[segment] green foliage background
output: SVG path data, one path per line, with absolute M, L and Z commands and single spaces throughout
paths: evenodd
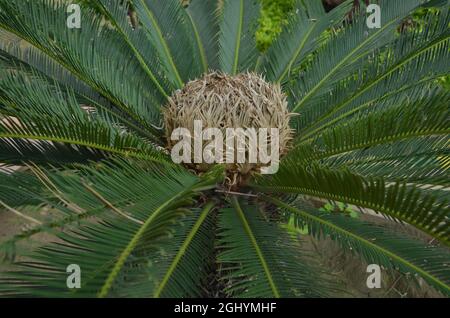
M 295 1 L 293 0 L 261 0 L 262 6 L 261 12 L 261 16 L 259 20 L 259 25 L 258 29 L 256 33 L 256 41 L 258 49 L 263 52 L 267 50 L 275 39 L 281 32 L 283 27 L 287 22 L 287 17 L 294 7 Z

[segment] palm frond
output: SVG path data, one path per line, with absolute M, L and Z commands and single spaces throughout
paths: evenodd
M 219 29 L 218 19 L 219 13 L 219 2 L 216 0 L 191 0 L 186 10 L 189 16 L 198 46 L 203 66 L 203 71 L 206 72 L 210 69 L 219 70 L 219 65 L 218 57 L 219 49 L 218 41 Z
M 219 56 L 220 66 L 222 71 L 232 75 L 252 69 L 256 66 L 258 56 L 258 52 L 256 46 L 255 34 L 257 25 L 256 24 L 259 12 L 259 2 L 251 0 L 224 0 L 223 10 L 221 10 L 219 44 Z
M 235 197 L 232 201 L 232 207 L 224 209 L 220 212 L 219 227 L 221 229 L 219 243 L 222 250 L 218 257 L 218 262 L 222 265 L 223 277 L 227 285 L 226 292 L 232 297 L 315 297 L 323 295 L 323 288 L 319 274 L 302 261 L 301 252 L 301 245 L 280 229 L 276 224 L 266 221 L 255 206 L 241 204 Z
M 142 67 L 149 77 L 153 82 L 155 86 L 162 96 L 167 97 L 171 89 L 169 85 L 161 75 L 163 73 L 156 50 L 152 48 L 152 43 L 150 42 L 141 28 L 133 28 L 128 18 L 129 5 L 123 4 L 119 1 L 109 0 L 100 0 L 97 4 L 101 12 L 105 14 L 109 22 L 113 24 L 116 29 L 122 36 L 125 42 L 127 43 Z
M 23 172 L 0 172 L 2 180 L 0 184 L 0 201 L 12 207 L 16 208 L 22 206 L 34 205 L 38 206 L 44 202 L 49 203 L 47 200 L 49 196 L 42 184 L 31 174 Z
M 38 249 L 30 254 L 30 261 L 17 263 L 16 271 L 6 273 L 2 278 L 1 290 L 4 296 L 13 293 L 17 295 L 36 295 L 36 290 L 42 296 L 66 297 L 99 296 L 109 296 L 123 293 L 128 294 L 130 286 L 133 286 L 137 277 L 141 277 L 144 270 L 150 278 L 155 268 L 148 266 L 152 259 L 151 254 L 164 258 L 165 254 L 162 248 L 172 241 L 172 233 L 175 221 L 184 215 L 190 215 L 191 211 L 185 209 L 191 205 L 197 189 L 209 184 L 212 180 L 201 180 L 181 169 L 164 170 L 164 174 L 157 168 L 146 165 L 141 166 L 135 162 L 116 161 L 108 166 L 99 168 L 85 167 L 72 174 L 40 170 L 40 176 L 47 175 L 47 181 L 61 196 L 81 213 L 86 213 L 101 208 L 111 211 L 97 215 L 98 220 L 80 225 L 65 232 L 58 232 L 57 236 L 63 243 L 53 243 Z M 83 270 L 83 288 L 76 290 L 69 290 L 66 285 L 66 267 L 71 264 L 78 264 Z M 142 292 L 139 296 L 151 296 L 158 279 L 151 281 L 145 280 L 146 285 L 132 290 Z M 185 235 L 192 239 L 189 230 L 192 220 L 186 223 Z M 198 210 L 194 215 L 204 218 L 206 212 L 201 215 Z M 192 263 L 179 268 L 185 271 Z M 193 225 L 195 229 L 202 224 L 197 222 Z M 175 228 L 182 229 L 175 222 Z M 211 210 L 209 206 L 205 211 Z M 163 269 L 157 266 L 157 270 Z
M 407 98 L 410 93 L 405 87 L 417 85 L 417 81 L 433 80 L 446 74 L 449 67 L 448 55 L 450 31 L 448 27 L 450 20 L 450 11 L 444 10 L 438 16 L 431 14 L 424 18 L 429 27 L 425 30 L 418 29 L 414 31 L 400 36 L 393 44 L 369 57 L 361 66 L 354 78 L 345 79 L 337 84 L 331 91 L 327 91 L 306 103 L 299 118 L 298 124 L 302 138 L 306 138 L 345 119 L 371 107 L 382 99 L 395 94 L 402 94 Z
M 4 71 L 3 76 L 14 74 L 19 74 L 23 77 L 27 77 L 31 80 L 38 80 L 43 82 L 44 86 L 58 84 L 63 91 L 65 87 L 70 87 L 80 105 L 86 105 L 92 112 L 95 111 L 96 116 L 104 118 L 108 122 L 115 123 L 133 131 L 143 137 L 159 142 L 159 131 L 148 125 L 143 126 L 127 114 L 116 107 L 89 87 L 72 75 L 66 70 L 31 46 L 25 46 L 25 48 L 21 48 L 21 40 L 16 41 L 12 40 L 8 43 L 8 47 L 2 47 L 12 54 L 3 51 L 0 47 L 0 66 Z M 0 37 L 3 35 L 10 37 L 12 35 L 0 30 Z M 148 113 L 149 117 L 153 117 L 152 113 Z M 155 117 L 154 121 L 159 121 Z
M 449 131 L 449 110 L 450 94 L 445 91 L 436 93 L 419 101 L 411 103 L 404 102 L 399 105 L 375 112 L 361 115 L 339 125 L 327 129 L 321 134 L 308 140 L 303 141 L 297 144 L 294 150 L 289 153 L 288 157 L 296 158 L 297 162 L 306 164 L 311 160 L 318 160 L 360 149 L 368 148 L 383 144 L 393 143 L 410 138 L 424 137 L 435 135 L 447 135 Z
M 110 154 L 115 154 L 123 156 L 132 156 L 162 162 L 168 162 L 160 152 L 150 142 L 124 130 L 100 118 L 93 116 L 79 104 L 73 91 L 69 88 L 62 89 L 57 83 L 51 84 L 37 76 L 31 78 L 25 74 L 10 73 L 3 76 L 0 80 L 0 112 L 1 116 L 0 129 L 0 147 L 9 151 L 2 154 L 3 159 L 16 160 L 23 158 L 24 154 L 32 152 L 41 160 L 60 149 L 69 154 L 77 151 L 78 147 L 83 148 L 75 157 L 82 159 L 81 154 L 88 155 L 87 160 Z
M 450 153 L 448 136 L 444 135 L 410 139 L 391 144 L 385 144 L 367 149 L 363 149 L 347 153 L 339 156 L 328 158 L 322 161 L 324 165 L 334 168 L 346 168 L 355 173 L 366 176 L 375 177 L 383 177 L 388 181 L 406 180 L 410 183 L 448 187 L 450 184 L 448 177 L 448 166 L 446 166 Z
M 346 27 L 324 45 L 314 57 L 301 79 L 298 80 L 294 91 L 303 93 L 296 97 L 292 108 L 293 112 L 297 112 L 301 110 L 309 100 L 317 94 L 325 90 L 336 81 L 348 76 L 352 68 L 357 68 L 361 59 L 368 56 L 375 50 L 389 43 L 395 39 L 395 31 L 398 26 L 399 22 L 421 3 L 419 0 L 404 1 L 398 0 L 380 0 L 379 4 L 383 9 L 381 28 L 377 29 L 368 30 L 366 23 L 365 14 L 358 16 L 355 13 L 351 25 L 346 25 Z
M 171 240 L 167 242 L 167 247 L 163 258 L 159 257 L 160 263 L 157 258 L 151 258 L 154 262 L 154 271 L 158 273 L 154 275 L 158 284 L 154 287 L 153 297 L 196 297 L 200 296 L 202 291 L 200 287 L 205 271 L 213 263 L 214 233 L 214 218 L 211 213 L 214 203 L 208 203 L 203 209 L 200 214 L 197 213 L 192 216 L 188 215 L 182 224 L 190 230 L 183 232 L 177 229 L 174 232 L 174 236 Z
M 190 29 L 192 25 L 186 11 L 178 0 L 135 0 L 133 4 L 143 28 L 157 51 L 162 62 L 165 67 L 166 74 L 173 85 L 177 88 L 181 88 L 184 83 L 199 76 L 202 72 L 201 58 L 198 50 L 194 49 L 193 44 L 195 41 L 195 33 Z
M 83 31 L 67 29 L 66 24 L 66 8 L 63 2 L 52 0 L 41 0 L 35 1 L 21 0 L 14 4 L 1 0 L 0 5 L 0 28 L 14 34 L 39 50 L 44 54 L 67 70 L 98 93 L 108 99 L 111 103 L 143 125 L 147 127 L 149 122 L 154 124 L 155 115 L 158 119 L 159 102 L 158 91 L 137 60 L 128 58 L 133 52 L 117 31 L 108 27 L 98 15 L 88 11 L 83 14 Z M 94 43 L 92 35 L 96 35 Z
M 348 1 L 326 15 L 321 0 L 307 1 L 309 2 L 297 1 L 295 9 L 295 14 L 290 15 L 285 29 L 267 51 L 263 61 L 257 69 L 263 71 L 268 80 L 276 82 L 282 82 L 288 78 L 291 71 L 297 67 L 319 44 L 321 40 L 321 35 L 326 29 L 343 22 L 344 18 L 349 10 L 350 5 L 350 1 Z
M 341 247 L 359 255 L 369 263 L 375 263 L 391 269 L 397 269 L 403 273 L 421 277 L 446 295 L 450 295 L 450 254 L 448 249 L 433 246 L 381 226 L 372 224 L 337 214 L 323 213 L 306 204 L 300 204 L 290 205 L 274 198 L 267 197 L 267 200 L 275 204 L 285 211 L 288 218 L 293 215 L 296 219 L 296 223 L 300 226 L 307 224 L 311 235 L 319 238 L 329 237 L 338 242 Z
M 405 182 L 387 182 L 382 178 L 365 178 L 359 175 L 352 173 L 345 169 L 338 169 L 334 170 L 314 165 L 306 166 L 298 165 L 293 161 L 283 163 L 277 174 L 267 178 L 258 178 L 253 188 L 268 193 L 289 193 L 302 194 L 352 204 L 357 206 L 374 210 L 392 219 L 401 221 L 410 224 L 446 244 L 450 246 L 450 234 L 449 219 L 450 211 L 448 203 L 448 194 L 436 192 L 409 185 Z

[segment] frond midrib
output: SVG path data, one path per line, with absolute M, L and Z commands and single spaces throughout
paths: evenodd
M 145 62 L 144 59 L 137 49 L 129 39 L 126 34 L 117 22 L 112 16 L 105 7 L 103 3 L 99 2 L 99 6 L 100 5 L 104 8 L 106 12 L 108 12 L 108 17 L 119 31 L 125 41 L 131 49 L 146 73 L 147 73 L 156 86 L 157 88 L 165 98 L 169 97 L 167 93 L 156 78 L 156 77 Z
M 0 22 L 0 27 L 22 39 L 44 53 L 47 56 L 63 67 L 81 81 L 85 83 L 94 90 L 101 95 L 106 97 L 110 102 L 126 113 L 132 118 L 144 126 L 148 128 L 147 122 L 145 122 L 134 113 L 128 111 L 128 107 L 111 95 L 106 91 L 94 83 L 92 83 L 89 79 L 85 78 L 78 72 L 69 65 L 56 57 L 44 47 L 38 43 L 24 37 L 18 32 L 1 23 Z M 153 132 L 150 130 L 151 134 Z
M 268 281 L 272 291 L 275 297 L 278 298 L 281 296 L 276 285 L 274 281 L 268 265 L 261 250 L 255 237 L 250 227 L 243 211 L 237 199 L 234 195 L 231 199 L 232 204 L 241 221 L 244 228 L 252 244 L 260 262 Z
M 192 16 L 189 12 L 186 12 L 186 16 L 187 15 L 192 26 L 193 31 L 198 48 L 203 68 L 203 70 L 206 74 L 208 71 L 208 63 L 204 46 L 202 41 L 197 27 Z
M 239 0 L 240 2 L 240 10 L 239 23 L 236 37 L 235 50 L 233 65 L 232 73 L 234 76 L 237 72 L 239 61 L 240 46 L 242 34 L 243 25 L 244 13 L 244 5 L 243 0 Z
M 146 154 L 143 152 L 129 151 L 121 150 L 121 149 L 85 141 L 68 138 L 55 137 L 51 136 L 30 135 L 22 134 L 0 133 L 0 138 L 22 139 L 26 139 L 48 141 L 83 146 L 89 148 L 96 149 L 107 152 L 111 153 L 118 154 L 124 157 L 130 157 L 155 162 L 166 165 L 172 165 L 169 161 L 161 160 Z
M 159 40 L 162 45 L 167 57 L 169 64 L 173 71 L 177 82 L 178 87 L 181 88 L 183 85 L 183 80 L 182 80 L 178 70 L 173 60 L 173 58 L 168 45 L 162 34 L 162 33 L 161 29 L 154 16 L 152 11 L 148 8 L 147 4 L 142 0 L 139 0 L 143 7 L 153 26 L 158 36 Z
M 383 31 L 385 30 L 398 20 L 394 19 L 386 24 L 381 28 L 368 37 L 363 41 L 355 48 L 344 58 L 328 72 L 328 74 L 321 79 L 309 92 L 296 103 L 292 111 L 295 113 L 298 109 L 302 107 L 307 100 L 324 84 L 325 84 L 332 75 L 352 57 L 356 53 L 368 42 L 374 38 Z M 354 59 L 357 60 L 365 54 L 362 54 Z
M 101 207 L 97 208 L 86 211 L 79 214 L 71 215 L 50 223 L 44 223 L 44 224 L 25 231 L 4 242 L 0 243 L 0 250 L 5 247 L 12 243 L 29 238 L 37 234 L 44 233 L 52 230 L 57 228 L 61 228 L 76 222 L 80 222 L 81 220 L 101 214 L 105 211 L 105 207 Z M 129 198 L 113 202 L 114 205 L 118 205 L 129 202 Z M 141 199 L 146 198 L 143 196 L 139 196 L 133 199 Z
M 322 131 L 326 128 L 355 113 L 369 106 L 376 101 L 384 100 L 389 97 L 397 94 L 407 90 L 411 88 L 436 79 L 436 78 L 440 76 L 431 76 L 424 78 L 419 81 L 409 85 L 400 88 L 394 91 L 391 91 L 380 97 L 374 98 L 342 114 L 335 118 L 328 121 L 322 125 L 321 125 L 316 128 L 311 127 L 299 136 L 299 140 L 296 144 L 306 141 L 311 141 L 310 136 Z
M 166 201 L 156 209 L 151 214 L 143 224 L 132 238 L 128 244 L 120 254 L 110 272 L 106 278 L 105 281 L 98 294 L 98 298 L 103 298 L 107 296 L 116 278 L 119 274 L 125 264 L 126 261 L 135 248 L 147 229 L 152 223 L 155 218 L 166 208 L 171 204 L 186 194 L 187 190 L 186 190 L 179 193 L 170 199 Z
M 302 187 L 288 186 L 266 186 L 254 185 L 251 187 L 264 191 L 277 191 L 285 193 L 300 193 L 304 194 L 324 198 L 330 200 L 341 202 L 344 202 L 358 206 L 365 207 L 389 216 L 393 218 L 410 224 L 433 237 L 437 238 L 440 241 L 447 246 L 450 246 L 450 242 L 447 238 L 432 232 L 430 230 L 419 223 L 415 222 L 411 222 L 408 218 L 401 215 L 396 211 L 391 209 L 387 209 L 382 206 L 378 204 L 373 203 L 363 199 L 355 199 L 347 196 L 329 193 L 330 192 L 320 191 Z
M 417 132 L 413 131 L 409 133 L 401 133 L 381 138 L 377 138 L 369 142 L 356 144 L 352 146 L 341 148 L 343 147 L 334 150 L 320 153 L 303 159 L 304 160 L 300 161 L 304 163 L 310 160 L 318 160 L 336 155 L 342 153 L 348 152 L 363 148 L 372 147 L 381 144 L 394 142 L 408 138 L 423 137 L 435 135 L 445 135 L 450 133 L 450 128 L 444 128 L 440 129 L 433 129 L 421 130 Z M 313 138 L 300 142 L 296 147 L 306 144 L 313 141 Z
M 276 82 L 279 83 L 283 80 L 288 73 L 293 64 L 296 60 L 298 56 L 301 52 L 305 46 L 310 36 L 315 29 L 319 22 L 315 21 L 303 38 L 295 52 L 291 59 L 281 74 L 277 79 Z
M 325 114 L 316 120 L 318 122 L 325 120 L 360 96 L 365 92 L 402 67 L 419 56 L 423 54 L 437 46 L 446 41 L 450 38 L 450 35 L 447 36 L 437 41 L 434 41 L 432 46 L 428 46 L 429 43 L 427 41 L 427 46 L 419 50 L 412 54 L 407 58 L 392 67 L 386 72 L 381 76 L 373 81 L 368 85 L 359 90 L 356 94 L 354 94 L 349 98 L 345 101 L 332 108 L 332 111 Z
M 429 273 L 421 268 L 413 264 L 407 260 L 388 250 L 382 247 L 377 245 L 366 239 L 353 233 L 338 226 L 332 223 L 301 210 L 293 207 L 275 198 L 267 196 L 263 196 L 263 198 L 277 205 L 285 208 L 289 210 L 294 213 L 302 215 L 303 217 L 312 219 L 317 222 L 325 225 L 332 228 L 338 232 L 340 232 L 344 235 L 349 236 L 371 247 L 392 258 L 417 272 L 421 275 L 428 278 L 444 289 L 450 291 L 450 287 L 439 279 Z
M 211 210 L 215 207 L 213 202 L 208 202 L 202 211 L 199 217 L 181 246 L 178 252 L 171 263 L 161 282 L 154 293 L 154 298 L 159 298 L 164 290 L 183 256 L 203 223 Z

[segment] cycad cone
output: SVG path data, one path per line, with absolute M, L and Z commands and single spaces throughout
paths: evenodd
M 206 75 L 202 78 L 187 83 L 181 90 L 177 90 L 170 98 L 163 112 L 169 151 L 178 142 L 170 139 L 174 129 L 182 127 L 190 131 L 192 140 L 194 136 L 194 120 L 201 120 L 204 128 L 219 128 L 225 137 L 225 128 L 253 128 L 257 130 L 261 128 L 277 128 L 279 133 L 279 152 L 281 156 L 287 152 L 293 133 L 289 125 L 291 115 L 288 110 L 287 100 L 279 85 L 268 83 L 259 75 L 252 73 L 244 73 L 234 76 L 214 72 Z M 253 173 L 257 173 L 262 165 L 258 163 L 247 163 L 240 163 L 226 164 L 227 181 L 232 185 L 242 184 Z M 211 166 L 202 162 L 202 164 L 187 164 L 191 168 L 200 173 L 205 171 Z M 192 157 L 195 152 L 192 148 Z M 195 145 L 193 139 L 191 145 Z

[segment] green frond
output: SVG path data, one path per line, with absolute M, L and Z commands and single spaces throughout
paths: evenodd
M 310 234 L 318 238 L 329 237 L 338 242 L 341 247 L 359 255 L 369 263 L 374 263 L 390 269 L 397 269 L 403 273 L 421 277 L 430 284 L 446 295 L 450 295 L 450 254 L 447 248 L 437 247 L 388 229 L 382 226 L 368 223 L 341 215 L 320 212 L 305 204 L 289 205 L 277 199 L 268 197 L 267 200 L 275 204 L 287 212 L 287 216 L 293 215 L 299 225 L 307 224 Z
M 104 118 L 108 122 L 115 123 L 124 127 L 144 137 L 154 140 L 159 135 L 159 131 L 148 125 L 142 126 L 143 117 L 138 122 L 132 118 L 127 114 L 119 109 L 82 82 L 78 80 L 72 75 L 59 65 L 46 57 L 37 50 L 27 46 L 23 49 L 20 48 L 21 44 L 20 38 L 17 42 L 12 41 L 13 44 L 6 50 L 14 55 L 13 56 L 5 52 L 0 47 L 0 66 L 4 71 L 3 77 L 19 75 L 23 77 L 27 77 L 33 81 L 41 81 L 44 86 L 53 85 L 57 82 L 62 90 L 66 87 L 70 87 L 80 105 L 85 105 L 91 109 L 91 113 L 95 111 L 96 116 Z M 0 37 L 4 35 L 9 37 L 11 34 L 0 31 Z M 155 116 L 149 111 L 146 116 L 149 118 Z M 158 118 L 153 118 L 154 121 L 158 121 Z M 13 57 L 17 56 L 20 58 Z M 30 66 L 35 65 L 36 67 Z
M 419 0 L 404 1 L 400 0 L 380 0 L 378 4 L 383 8 L 383 13 L 381 16 L 381 28 L 377 29 L 367 29 L 365 14 L 355 15 L 351 24 L 346 24 L 345 28 L 339 32 L 334 36 L 319 50 L 301 78 L 297 80 L 294 91 L 301 92 L 301 95 L 297 96 L 292 107 L 292 112 L 299 112 L 312 97 L 324 91 L 336 81 L 345 77 L 354 69 L 359 65 L 359 61 L 368 56 L 375 50 L 382 47 L 394 40 L 396 36 L 395 31 L 401 20 L 420 4 Z
M 80 80 L 110 101 L 114 105 L 145 126 L 148 122 L 152 123 L 155 117 L 159 116 L 158 110 L 161 98 L 153 83 L 136 59 L 128 59 L 134 53 L 114 28 L 109 28 L 99 16 L 89 11 L 83 13 L 83 31 L 66 28 L 67 13 L 64 3 L 54 0 L 41 0 L 35 1 L 21 0 L 13 4 L 8 1 L 1 0 L 0 5 L 0 28 L 11 33 L 24 40 L 64 68 Z M 152 116 L 148 117 L 149 112 Z
M 402 93 L 405 97 L 410 97 L 410 92 L 405 88 L 417 85 L 418 80 L 422 82 L 434 80 L 446 74 L 450 66 L 448 57 L 450 30 L 447 26 L 450 22 L 450 11 L 442 11 L 438 16 L 432 14 L 424 18 L 429 27 L 425 30 L 418 29 L 410 33 L 403 34 L 391 45 L 376 52 L 362 63 L 356 75 L 351 75 L 337 84 L 331 91 L 327 91 L 310 100 L 303 108 L 297 124 L 303 139 L 307 138 L 326 128 L 334 125 L 362 111 L 370 110 L 370 108 L 381 100 Z
M 149 196 L 148 190 L 158 196 L 160 192 L 156 189 L 152 190 L 159 178 L 163 176 L 161 166 L 151 165 L 145 161 L 124 161 L 113 157 L 109 162 L 97 163 L 93 165 L 68 165 L 56 171 L 41 168 L 34 164 L 27 165 L 27 170 L 4 174 L 4 182 L 0 183 L 0 202 L 19 210 L 23 207 L 24 213 L 32 206 L 50 209 L 61 217 L 40 220 L 41 226 L 30 229 L 6 241 L 6 245 L 28 238 L 36 234 L 62 228 L 100 214 L 114 212 L 127 218 L 133 217 L 124 213 L 119 209 L 126 208 L 135 213 L 147 214 L 145 205 L 139 206 L 139 202 Z M 203 191 L 222 178 L 220 174 L 213 170 L 202 176 L 196 191 Z M 168 175 L 177 174 L 182 178 L 193 177 L 181 169 L 165 167 Z M 129 174 L 133 172 L 138 175 Z
M 192 28 L 194 32 L 203 67 L 203 71 L 206 72 L 211 69 L 216 70 L 220 69 L 218 60 L 219 46 L 218 40 L 219 30 L 219 2 L 216 0 L 191 0 L 187 8 L 186 9 L 190 20 L 192 24 Z
M 158 263 L 158 258 L 155 258 L 154 269 L 161 276 L 155 275 L 158 279 L 153 294 L 154 297 L 199 297 L 201 291 L 199 287 L 204 279 L 204 272 L 212 264 L 213 260 L 214 237 L 215 233 L 214 218 L 212 215 L 213 203 L 208 203 L 201 211 L 192 216 L 188 215 L 183 225 L 190 230 L 184 232 L 177 230 L 174 231 L 174 237 L 168 242 L 167 247 L 166 254 Z
M 46 202 L 48 205 L 51 201 L 47 200 L 49 196 L 42 184 L 31 174 L 23 172 L 17 172 L 9 171 L 11 172 L 0 171 L 2 182 L 0 182 L 0 201 L 12 207 L 16 208 L 22 206 L 29 206 L 33 205 L 38 206 Z
M 159 58 L 155 49 L 151 49 L 152 45 L 141 28 L 134 28 L 130 23 L 128 17 L 129 5 L 121 4 L 121 2 L 112 0 L 100 0 L 97 4 L 101 12 L 105 14 L 109 21 L 123 38 L 133 52 L 136 58 L 155 86 L 162 96 L 168 97 L 170 86 L 160 74 L 163 70 L 159 64 Z
M 232 198 L 232 207 L 221 210 L 219 222 L 220 234 L 219 240 L 221 252 L 218 257 L 218 262 L 222 265 L 223 279 L 227 286 L 226 291 L 229 296 L 236 297 L 315 297 L 323 295 L 321 283 L 323 279 L 321 280 L 318 273 L 311 268 L 302 260 L 301 251 L 301 243 L 292 238 L 276 224 L 266 221 L 255 206 L 240 204 L 237 199 Z
M 163 163 L 168 161 L 150 142 L 124 130 L 119 126 L 114 125 L 100 118 L 93 116 L 79 104 L 73 92 L 70 88 L 61 89 L 57 83 L 50 84 L 36 76 L 31 78 L 25 74 L 10 73 L 2 76 L 0 80 L 0 112 L 1 116 L 0 129 L 0 147 L 8 151 L 1 154 L 0 159 L 9 161 L 22 159 L 26 153 L 34 152 L 34 156 L 41 161 L 60 150 L 68 154 L 76 152 L 77 148 L 83 148 L 73 159 L 80 158 L 83 153 L 88 156 L 85 159 L 93 159 L 112 154 L 142 158 Z
M 229 74 L 234 75 L 252 69 L 256 66 L 259 51 L 256 48 L 255 34 L 257 26 L 257 21 L 259 13 L 259 4 L 257 1 L 237 0 L 224 0 L 223 10 L 221 10 L 219 44 L 219 58 L 221 70 Z
M 10 32 L 0 29 L 0 50 L 2 67 L 5 71 L 34 73 L 38 73 L 44 75 L 51 80 L 59 83 L 64 86 L 71 86 L 74 91 L 78 94 L 102 104 L 100 94 L 80 80 L 69 71 L 50 57 L 35 47 L 19 37 Z
M 385 110 L 381 109 L 375 112 L 370 112 L 366 115 L 361 115 L 339 125 L 327 129 L 321 134 L 311 139 L 300 142 L 295 147 L 287 156 L 294 159 L 299 163 L 307 164 L 311 160 L 317 160 L 347 153 L 351 151 L 373 147 L 378 145 L 398 142 L 406 139 L 436 135 L 448 135 L 450 112 L 448 105 L 450 101 L 450 93 L 445 92 L 431 93 L 431 97 L 427 97 L 422 100 L 411 103 L 404 102 L 394 107 L 390 107 Z
M 280 167 L 279 172 L 271 177 L 258 178 L 252 188 L 267 193 L 289 193 L 302 194 L 352 204 L 357 206 L 374 210 L 392 219 L 402 221 L 411 225 L 439 240 L 446 245 L 450 245 L 450 234 L 449 219 L 450 211 L 448 203 L 449 196 L 445 192 L 437 194 L 435 191 L 409 185 L 405 182 L 386 182 L 382 177 L 374 178 L 365 178 L 359 175 L 352 173 L 345 169 L 331 169 L 314 165 L 306 166 L 299 165 L 294 161 L 285 161 Z
M 343 22 L 344 18 L 350 7 L 350 2 L 348 1 L 326 15 L 321 0 L 307 1 L 309 2 L 296 1 L 295 13 L 289 16 L 285 29 L 271 46 L 266 53 L 263 62 L 259 65 L 258 69 L 264 73 L 268 80 L 278 82 L 282 82 L 289 78 L 290 72 L 298 66 L 312 51 L 316 49 L 321 40 L 321 35 L 326 29 Z
M 383 177 L 387 180 L 393 181 L 400 180 L 406 180 L 410 183 L 441 186 L 448 187 L 450 184 L 448 177 L 448 167 L 446 164 L 450 157 L 449 141 L 448 136 L 444 135 L 410 139 L 391 144 L 385 144 L 367 149 L 363 149 L 347 153 L 339 156 L 328 158 L 323 160 L 323 164 L 329 167 L 336 168 L 346 168 L 355 173 L 366 176 L 375 177 Z
M 159 279 L 153 276 L 153 272 L 164 269 L 158 263 L 152 264 L 157 259 L 149 256 L 157 255 L 167 263 L 164 247 L 181 239 L 172 240 L 182 233 L 182 228 L 178 221 L 182 221 L 185 214 L 188 218 L 192 212 L 185 209 L 192 204 L 196 189 L 205 185 L 205 182 L 180 169 L 164 170 L 164 172 L 147 165 L 141 166 L 135 162 L 116 161 L 108 166 L 82 168 L 71 174 L 67 171 L 55 172 L 40 169 L 38 174 L 57 194 L 81 215 L 100 208 L 110 212 L 96 215 L 97 219 L 87 223 L 83 223 L 64 232 L 57 232 L 57 237 L 64 242 L 50 244 L 30 253 L 30 261 L 17 263 L 14 271 L 5 273 L 2 277 L 1 291 L 3 295 L 35 295 L 60 297 L 109 296 L 128 294 L 137 281 L 145 284 L 132 289 L 135 296 L 146 297 L 152 296 Z M 71 264 L 78 264 L 83 270 L 83 288 L 70 291 L 66 285 L 66 267 Z M 184 244 L 186 248 L 199 249 L 199 244 L 206 244 L 203 236 L 194 244 L 194 229 L 199 232 L 200 223 L 194 223 L 192 218 L 185 227 L 185 240 L 190 239 L 192 244 Z M 187 270 L 192 264 L 192 259 L 179 257 L 179 262 L 188 262 L 176 270 Z M 205 216 L 198 211 L 193 214 L 205 221 Z M 143 273 L 154 280 L 141 280 Z M 178 233 L 173 232 L 178 227 Z
M 181 88 L 184 83 L 197 77 L 203 73 L 201 58 L 198 49 L 194 49 L 193 43 L 195 43 L 195 32 L 192 31 L 192 24 L 186 11 L 182 6 L 181 1 L 175 0 L 136 0 L 133 3 L 141 24 L 151 42 L 156 49 L 165 68 L 166 74 L 175 88 Z

